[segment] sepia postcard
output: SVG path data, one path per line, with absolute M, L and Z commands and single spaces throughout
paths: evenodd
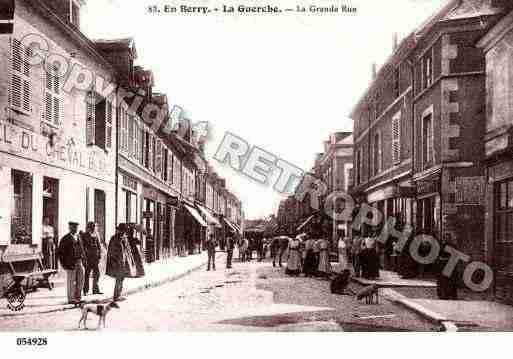
M 513 0 L 279 0 L 0 0 L 0 330 L 8 345 L 37 348 L 52 346 L 52 335 L 88 335 L 101 333 L 105 342 L 111 333 L 149 333 L 404 332 L 513 332 Z

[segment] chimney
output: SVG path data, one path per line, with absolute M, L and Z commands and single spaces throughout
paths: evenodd
M 372 65 L 372 80 L 376 79 L 377 75 L 377 64 L 374 62 Z
M 393 35 L 393 51 L 395 52 L 397 50 L 398 46 L 398 34 L 396 31 Z

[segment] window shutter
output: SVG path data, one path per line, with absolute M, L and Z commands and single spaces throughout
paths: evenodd
M 161 174 L 162 170 L 162 144 L 159 138 L 156 141 L 156 156 L 155 171 L 157 175 Z
M 86 145 L 93 145 L 95 142 L 95 100 L 93 92 L 89 92 L 86 97 Z
M 53 121 L 55 125 L 59 125 L 60 123 L 60 100 L 58 97 L 54 97 L 53 100 Z
M 12 38 L 11 47 L 12 72 L 11 105 L 25 112 L 30 112 L 30 100 L 31 96 L 30 81 L 30 66 L 26 59 L 31 53 L 30 49 L 24 49 L 20 41 Z
M 12 96 L 11 94 L 12 100 L 12 105 L 16 107 L 21 108 L 22 100 L 22 91 L 23 93 L 22 84 L 22 80 L 20 76 L 13 73 L 12 78 Z
M 400 121 L 401 117 L 400 112 L 399 114 L 395 116 L 392 120 L 392 157 L 394 164 L 399 163 L 400 161 L 400 128 L 401 130 Z
M 134 134 L 135 128 L 135 124 L 134 117 L 131 113 L 128 118 L 128 149 L 129 155 L 133 157 L 135 154 L 134 146 L 135 142 Z
M 139 127 L 138 123 L 134 117 L 134 136 L 133 151 L 134 159 L 138 160 L 139 156 L 139 133 L 140 135 Z
M 154 154 L 153 147 L 153 136 L 150 134 L 148 137 L 149 140 L 148 141 L 147 148 L 148 146 L 148 168 L 149 170 L 153 170 L 154 166 L 153 168 L 154 157 L 153 159 Z
M 110 149 L 112 146 L 112 134 L 113 112 L 113 106 L 111 102 L 107 100 L 106 101 L 106 108 L 105 129 L 105 149 Z

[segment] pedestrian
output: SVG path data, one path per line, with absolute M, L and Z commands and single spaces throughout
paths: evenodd
M 232 268 L 232 262 L 234 246 L 234 240 L 232 235 L 230 234 L 229 234 L 226 239 L 226 249 L 227 255 L 226 268 L 228 269 Z
M 376 239 L 372 235 L 364 238 L 364 245 L 362 250 L 360 254 L 362 270 L 362 276 L 366 279 L 374 279 L 379 277 L 379 257 L 377 253 L 376 244 Z
M 47 216 L 43 219 L 42 234 L 42 242 L 43 262 L 46 269 L 56 269 L 56 255 L 55 257 L 56 248 L 54 230 L 53 226 L 50 224 L 50 220 Z
M 254 245 L 253 241 L 254 242 L 253 238 L 246 238 L 247 244 L 246 255 L 246 259 L 247 261 L 251 261 L 252 259 L 253 249 Z
M 130 247 L 131 252 L 136 266 L 136 277 L 143 277 L 145 274 L 145 272 L 141 252 L 139 247 L 141 243 L 140 239 L 139 239 L 137 234 L 141 232 L 141 228 L 135 223 L 129 223 L 127 227 L 127 237 Z
M 69 232 L 61 239 L 58 250 L 58 257 L 62 267 L 66 270 L 67 282 L 67 293 L 68 303 L 77 305 L 82 302 L 81 296 L 84 283 L 84 268 L 85 254 L 78 233 L 78 229 L 79 223 L 75 222 L 68 222 Z
M 347 247 L 346 243 L 343 237 L 340 237 L 338 241 L 338 254 L 340 271 L 342 272 L 344 270 L 348 268 Z
M 120 223 L 117 227 L 116 233 L 111 238 L 109 242 L 107 256 L 107 263 L 106 274 L 115 279 L 115 283 L 113 297 L 113 301 L 118 301 L 123 299 L 121 296 L 123 288 L 123 283 L 125 278 L 135 276 L 136 269 L 135 262 L 132 256 L 129 243 L 128 244 L 127 229 L 128 229 L 126 223 Z
M 311 277 L 315 275 L 316 271 L 316 260 L 313 248 L 315 241 L 316 240 L 312 239 L 309 235 L 307 235 L 304 246 L 305 256 L 303 270 L 305 277 Z
M 286 236 L 281 236 L 277 238 L 277 249 L 275 257 L 273 259 L 273 265 L 275 264 L 276 260 L 277 258 L 278 260 L 279 267 L 282 267 L 282 261 L 284 253 L 287 251 L 288 246 L 290 238 Z
M 298 276 L 301 272 L 301 255 L 300 246 L 301 244 L 299 236 L 290 240 L 288 246 L 288 253 L 287 266 L 285 272 L 287 275 L 294 276 Z
M 360 255 L 362 248 L 362 238 L 358 233 L 354 238 L 351 249 L 352 253 L 352 261 L 354 272 L 356 277 L 360 277 L 361 273 L 361 262 Z
M 93 275 L 93 283 L 92 288 L 93 294 L 104 294 L 100 291 L 99 284 L 100 273 L 99 266 L 102 248 L 103 245 L 96 230 L 96 226 L 94 222 L 88 222 L 86 226 L 86 232 L 81 235 L 82 244 L 84 249 L 86 261 L 85 272 L 85 278 L 83 290 L 84 295 L 88 295 L 89 289 L 89 282 L 91 274 Z
M 318 275 L 324 278 L 329 278 L 329 277 L 331 273 L 331 268 L 329 254 L 329 241 L 323 238 L 318 241 L 319 253 L 319 260 L 318 267 L 317 272 L 318 270 Z
M 209 238 L 207 241 L 207 246 L 208 262 L 207 271 L 211 271 L 210 270 L 212 264 L 212 268 L 215 272 L 215 269 L 216 271 L 215 264 L 216 242 L 213 234 L 209 234 Z
M 256 246 L 258 258 L 258 261 L 261 262 L 264 258 L 264 244 L 265 238 L 259 237 L 256 240 Z
M 314 275 L 317 276 L 319 275 L 318 271 L 319 263 L 320 257 L 319 259 L 320 253 L 320 246 L 321 238 L 316 238 L 318 239 L 315 239 L 313 244 L 314 262 Z

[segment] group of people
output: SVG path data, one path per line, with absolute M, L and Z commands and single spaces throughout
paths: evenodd
M 306 233 L 302 233 L 293 238 L 288 238 L 284 236 L 278 237 L 271 243 L 271 250 L 273 258 L 273 266 L 276 266 L 276 260 L 281 268 L 282 258 L 287 252 L 287 263 L 285 273 L 292 276 L 297 276 L 303 273 L 305 277 L 316 277 L 329 278 L 332 271 L 330 260 L 330 242 L 324 238 L 314 238 Z M 340 271 L 348 269 L 358 277 L 362 276 L 367 279 L 374 279 L 379 277 L 380 262 L 376 238 L 372 237 L 364 237 L 356 236 L 352 239 L 342 234 L 337 243 L 339 266 Z
M 239 255 L 239 260 L 242 262 L 251 261 L 253 258 L 253 252 L 256 251 L 257 255 L 258 261 L 262 261 L 265 257 L 265 242 L 266 242 L 265 238 L 249 238 L 243 237 L 237 243 Z
M 273 255 L 273 266 L 276 266 L 276 261 L 278 258 L 278 265 L 281 266 L 282 259 L 285 253 L 287 253 L 287 263 L 285 273 L 292 276 L 299 276 L 302 272 L 305 277 L 315 277 L 329 278 L 331 271 L 330 256 L 329 249 L 330 245 L 329 241 L 323 238 L 314 239 L 306 233 L 302 233 L 294 238 L 287 239 L 287 237 L 279 237 L 271 243 L 271 248 Z
M 82 302 L 82 293 L 85 297 L 89 292 L 90 277 L 92 273 L 92 294 L 103 294 L 99 288 L 100 271 L 99 267 L 103 252 L 107 246 L 104 240 L 99 236 L 94 222 L 87 223 L 85 232 L 78 232 L 79 222 L 68 222 L 69 232 L 61 240 L 57 249 L 57 258 L 66 272 L 67 278 L 67 295 L 69 304 L 78 304 Z M 106 274 L 115 279 L 113 298 L 114 301 L 120 300 L 123 287 L 124 278 L 144 277 L 144 268 L 139 249 L 140 242 L 137 238 L 138 225 L 122 223 L 117 226 L 116 232 L 109 242 L 107 251 Z

